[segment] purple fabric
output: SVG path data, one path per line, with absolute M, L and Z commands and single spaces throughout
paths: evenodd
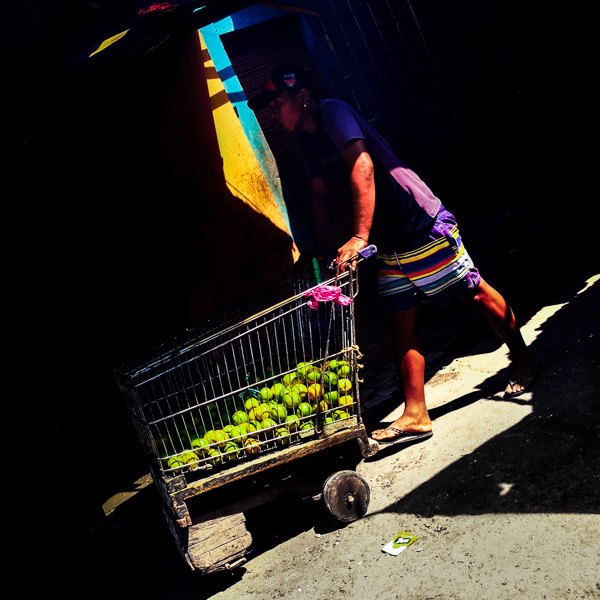
M 368 124 L 366 120 L 348 104 L 336 99 L 326 99 L 321 102 L 320 109 L 322 126 L 328 134 L 341 155 L 346 144 L 352 139 L 364 139 L 372 158 L 379 161 L 382 165 L 431 217 L 435 217 L 441 205 L 440 201 L 420 178 L 393 150 L 382 136 Z

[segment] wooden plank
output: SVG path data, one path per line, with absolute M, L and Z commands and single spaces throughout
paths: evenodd
M 179 553 L 193 571 L 197 569 L 207 573 L 230 568 L 242 560 L 252 543 L 252 537 L 246 528 L 244 513 L 239 513 L 220 518 L 216 518 L 200 521 L 190 528 L 181 528 L 164 506 L 163 512 L 177 549 Z
M 171 513 L 171 517 L 175 520 L 180 527 L 185 528 L 192 524 L 192 522 L 185 498 L 182 498 L 177 494 L 185 489 L 186 483 L 183 476 L 177 476 L 174 482 L 165 480 L 150 464 L 150 470 L 156 485 L 158 493 Z
M 246 532 L 245 523 L 246 519 L 243 513 L 238 513 L 233 515 L 208 520 L 195 523 L 188 528 L 188 546 L 207 542 L 210 538 L 226 532 L 235 537 L 234 534 L 240 527 Z
M 252 541 L 251 534 L 244 528 L 234 527 L 234 528 L 217 531 L 202 541 L 188 546 L 188 554 L 196 556 L 217 552 L 225 552 L 221 549 L 230 547 L 234 548 L 234 554 L 239 551 L 237 545 L 231 545 L 234 541 L 242 539 L 248 542 L 247 548 Z M 251 538 L 247 539 L 248 535 Z
M 170 514 L 163 505 L 163 512 L 169 529 L 171 533 L 177 549 L 183 559 L 191 569 L 195 569 L 189 557 L 186 539 L 187 539 L 186 530 L 181 528 L 174 521 L 171 514 Z
M 362 435 L 357 437 L 357 442 L 359 446 L 360 451 L 363 458 L 367 458 L 375 455 L 379 450 L 379 445 L 374 441 L 369 439 L 365 431 L 364 435 Z
M 252 542 L 251 534 L 247 533 L 245 535 L 220 546 L 208 552 L 202 552 L 202 549 L 197 546 L 190 548 L 188 552 L 190 562 L 195 568 L 200 570 L 205 573 L 209 573 L 228 568 L 245 555 Z
M 194 567 L 207 573 L 226 568 L 242 558 L 252 543 L 252 537 L 245 525 L 246 520 L 243 512 L 222 517 L 206 519 L 196 523 L 188 529 L 188 542 L 187 555 L 190 562 Z

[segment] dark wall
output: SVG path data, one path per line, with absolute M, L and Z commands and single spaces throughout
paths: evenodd
M 318 6 L 329 17 L 305 17 L 320 57 L 319 64 L 332 75 L 339 95 L 359 108 L 449 205 L 460 208 L 490 206 L 516 198 L 515 190 L 532 186 L 556 189 L 557 154 L 560 169 L 578 167 L 577 136 L 572 124 L 583 111 L 581 93 L 591 61 L 581 42 L 584 15 L 548 3 L 508 0 L 445 2 L 441 0 L 414 0 L 410 3 L 378 1 L 357 4 L 331 0 Z
M 24 361 L 22 404 L 27 407 L 27 437 L 43 448 L 45 470 L 56 493 L 47 509 L 72 510 L 73 526 L 87 525 L 78 513 L 99 506 L 122 476 L 141 464 L 138 443 L 112 372 L 123 362 L 142 360 L 147 351 L 190 328 L 219 320 L 223 313 L 239 311 L 271 287 L 279 286 L 292 265 L 291 237 L 232 195 L 225 184 L 198 35 L 194 34 L 175 38 L 141 61 L 116 61 L 42 82 L 12 112 L 6 144 L 10 152 L 3 182 L 10 191 L 7 214 L 13 248 L 10 271 L 11 321 Z M 62 493 L 76 480 L 76 508 L 61 504 Z
M 139 452 L 124 404 L 111 375 L 124 358 L 135 356 L 185 324 L 178 273 L 169 268 L 174 240 L 172 217 L 164 207 L 166 193 L 157 113 L 161 105 L 161 87 L 168 76 L 164 60 L 137 66 L 112 64 L 110 68 L 45 77 L 36 71 L 29 71 L 28 94 L 12 106 L 5 120 L 10 134 L 4 140 L 9 159 L 4 162 L 5 215 L 11 241 L 10 280 L 10 326 L 19 358 L 20 408 L 27 412 L 20 447 L 33 457 L 37 482 L 43 499 L 36 518 L 68 530 L 88 527 L 100 514 L 100 504 L 113 489 L 104 482 L 116 482 L 139 461 Z M 27 500 L 40 500 L 37 494 Z
M 555 5 L 534 2 L 524 3 L 506 0 L 490 2 L 465 1 L 458 3 L 432 1 L 415 3 L 418 16 L 447 93 L 448 105 L 454 114 L 457 126 L 455 142 L 456 160 L 451 164 L 459 169 L 470 167 L 464 175 L 457 175 L 459 187 L 468 189 L 469 173 L 474 173 L 494 201 L 510 201 L 511 194 L 517 186 L 531 184 L 545 186 L 556 167 L 552 158 L 563 152 L 564 146 L 572 136 L 569 126 L 578 104 L 572 96 L 585 56 L 580 50 L 577 42 L 580 30 L 575 24 L 577 16 Z

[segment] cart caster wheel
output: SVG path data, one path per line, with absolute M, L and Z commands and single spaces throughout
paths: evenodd
M 325 506 L 329 513 L 337 520 L 345 523 L 354 521 L 365 515 L 367 511 L 370 499 L 370 489 L 367 483 L 358 473 L 348 470 L 344 470 L 335 473 L 328 477 L 323 486 L 323 498 Z

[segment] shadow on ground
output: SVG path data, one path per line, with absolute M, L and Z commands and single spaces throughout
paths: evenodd
M 243 566 L 232 572 L 228 571 L 205 575 L 190 570 L 179 555 L 163 515 L 159 500 L 153 484 L 119 508 L 112 518 L 103 520 L 87 537 L 80 549 L 82 553 L 78 572 L 86 581 L 86 597 L 117 600 L 136 598 L 176 598 L 180 600 L 201 600 L 209 598 L 239 582 L 246 572 Z M 331 518 L 320 500 L 304 499 L 291 495 L 262 505 L 246 513 L 247 527 L 253 537 L 253 546 L 246 558 L 251 559 L 309 530 L 324 534 L 345 526 Z M 75 588 L 72 595 L 62 597 L 77 598 L 79 593 Z
M 489 513 L 566 513 L 599 514 L 598 499 L 600 495 L 600 365 L 598 345 L 600 325 L 595 315 L 600 304 L 600 283 L 596 283 L 585 292 L 577 296 L 543 324 L 539 335 L 532 346 L 544 365 L 542 375 L 530 395 L 507 400 L 498 395 L 487 401 L 520 403 L 531 407 L 531 412 L 517 424 L 462 458 L 390 507 L 386 511 L 418 514 L 427 517 L 438 515 L 473 515 Z M 482 399 L 482 394 L 474 392 L 430 411 L 434 419 Z M 496 387 L 484 381 L 483 389 Z M 490 381 L 495 382 L 499 376 L 495 375 Z

